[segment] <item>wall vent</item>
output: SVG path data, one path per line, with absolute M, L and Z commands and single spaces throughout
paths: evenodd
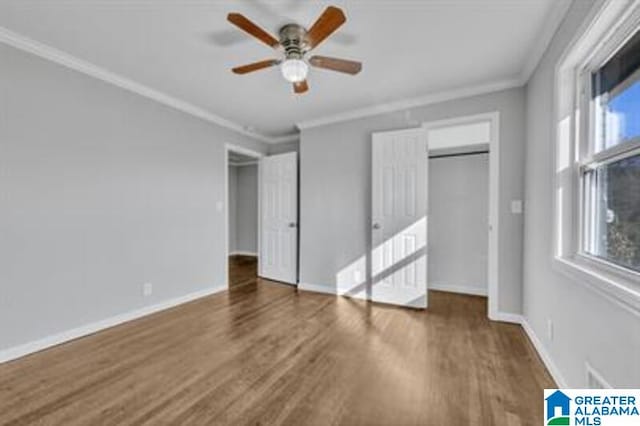
M 589 389 L 611 389 L 612 387 L 602 376 L 602 374 L 594 368 L 588 363 L 585 363 L 586 371 L 586 387 Z

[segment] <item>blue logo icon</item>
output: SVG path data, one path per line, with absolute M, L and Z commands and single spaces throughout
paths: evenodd
M 546 398 L 547 426 L 557 425 L 570 425 L 570 404 L 571 398 L 562 392 L 558 390 Z

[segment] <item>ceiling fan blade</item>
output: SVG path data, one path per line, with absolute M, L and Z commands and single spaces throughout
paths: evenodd
M 301 94 L 307 91 L 308 91 L 308 84 L 306 80 L 303 80 L 303 81 L 295 83 L 293 83 L 294 91 L 297 94 Z
M 281 61 L 274 59 L 268 59 L 270 60 L 265 60 L 233 68 L 232 71 L 237 74 L 244 74 L 266 68 L 276 65 Z
M 354 75 L 360 72 L 362 68 L 362 63 L 355 61 L 336 58 L 321 56 L 314 56 L 309 59 L 310 64 L 315 67 L 327 69 L 335 71 Z
M 266 44 L 274 48 L 278 47 L 279 41 L 271 35 L 241 14 L 237 13 L 228 13 L 227 20 L 249 34 L 260 40 Z
M 313 48 L 320 44 L 324 40 L 335 31 L 346 21 L 346 17 L 341 9 L 334 6 L 329 6 L 311 27 L 307 34 L 309 46 L 309 48 Z

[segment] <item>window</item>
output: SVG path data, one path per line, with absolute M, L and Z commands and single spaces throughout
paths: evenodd
M 555 71 L 555 97 L 554 112 L 555 122 L 554 213 L 553 268 L 577 282 L 588 286 L 626 308 L 640 313 L 640 2 L 605 1 L 593 7 L 588 22 L 569 44 L 559 59 Z
M 582 164 L 582 207 L 584 228 L 582 237 L 584 254 L 636 271 L 640 271 L 640 30 L 602 65 L 583 74 L 591 81 L 585 82 L 585 86 L 590 85 L 590 112 L 584 116 L 589 122 L 584 125 L 590 134 L 584 140 L 588 142 Z
M 619 51 L 592 75 L 592 95 L 595 106 L 594 129 L 595 152 L 599 152 L 636 140 L 640 139 L 640 32 L 637 32 Z
M 587 216 L 585 234 L 585 252 L 589 254 L 621 266 L 640 271 L 640 153 L 601 165 L 586 172 L 584 176 L 586 192 L 584 210 Z

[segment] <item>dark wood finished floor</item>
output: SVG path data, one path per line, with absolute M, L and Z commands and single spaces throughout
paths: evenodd
M 229 258 L 229 279 L 231 287 L 237 287 L 245 284 L 249 284 L 257 278 L 257 257 L 248 256 L 234 255 Z
M 255 263 L 242 257 L 232 263 L 233 284 L 229 292 L 208 297 L 86 337 L 0 366 L 0 424 L 91 425 L 175 424 L 180 425 L 255 425 L 259 424 L 322 425 L 537 425 L 542 424 L 542 389 L 555 386 L 519 326 L 489 322 L 486 318 L 486 299 L 431 291 L 428 312 L 375 305 L 351 299 L 298 291 L 293 287 L 255 279 Z

